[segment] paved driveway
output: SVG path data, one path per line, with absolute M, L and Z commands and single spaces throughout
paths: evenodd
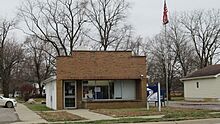
M 0 107 L 0 124 L 5 124 L 18 121 L 19 120 L 14 108 L 5 108 L 1 106 Z

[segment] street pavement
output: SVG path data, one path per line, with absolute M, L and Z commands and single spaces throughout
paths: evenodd
M 14 108 L 5 108 L 1 106 L 0 107 L 0 124 L 5 124 L 15 122 L 19 120 L 18 115 L 16 113 Z

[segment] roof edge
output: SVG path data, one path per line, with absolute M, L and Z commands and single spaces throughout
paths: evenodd
M 52 81 L 56 80 L 56 76 L 52 76 L 48 78 L 45 80 L 41 82 L 45 84 L 46 84 Z
M 198 79 L 203 79 L 216 78 L 219 76 L 220 76 L 220 73 L 216 75 L 203 76 L 195 77 L 187 78 L 183 78 L 179 80 L 181 81 L 193 80 Z
M 74 50 L 71 52 L 132 52 L 132 50 L 121 50 L 117 51 L 111 50 L 103 51 L 99 50 L 101 51 L 97 50 Z

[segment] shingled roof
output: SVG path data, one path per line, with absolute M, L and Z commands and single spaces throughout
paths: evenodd
M 198 77 L 211 76 L 215 76 L 219 74 L 220 74 L 220 64 L 215 64 L 217 65 L 211 65 L 206 67 L 202 69 L 200 69 L 192 73 L 185 77 L 186 78 L 193 78 Z

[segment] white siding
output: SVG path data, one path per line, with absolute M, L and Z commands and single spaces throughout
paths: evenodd
M 200 79 L 184 81 L 184 98 L 187 100 L 196 100 L 213 99 L 220 100 L 220 77 L 216 77 L 218 78 L 202 79 Z M 199 84 L 199 88 L 197 88 L 197 81 Z
M 46 106 L 55 110 L 57 109 L 56 104 L 56 80 L 53 80 L 47 83 L 46 84 L 45 89 L 46 87 Z

